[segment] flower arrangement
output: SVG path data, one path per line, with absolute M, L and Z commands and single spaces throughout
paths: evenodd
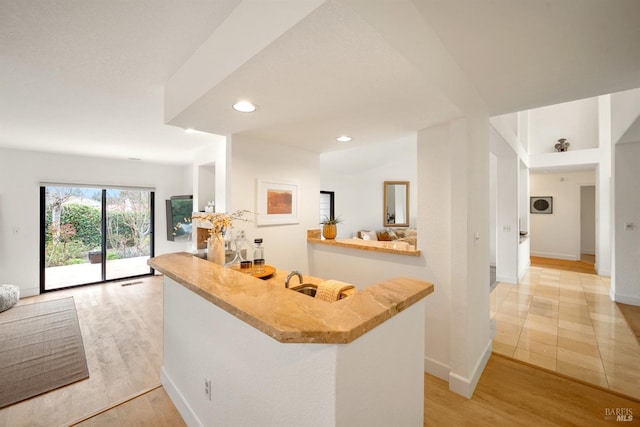
M 208 222 L 212 224 L 212 227 L 208 230 L 210 237 L 223 238 L 227 229 L 231 226 L 234 220 L 248 222 L 252 220 L 243 217 L 251 212 L 247 210 L 239 210 L 230 214 L 226 213 L 214 213 L 202 212 L 194 214 L 191 218 L 184 218 L 184 222 L 191 222 L 194 218 L 204 222 Z M 174 236 L 178 229 L 183 225 L 179 222 L 174 228 Z

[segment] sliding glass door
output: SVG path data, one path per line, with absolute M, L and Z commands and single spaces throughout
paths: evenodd
M 152 270 L 145 264 L 153 254 L 153 217 L 154 193 L 147 190 L 53 185 L 41 188 L 41 292 L 68 287 L 151 274 Z
M 107 245 L 106 268 L 106 280 L 111 280 L 151 273 L 147 263 L 151 253 L 151 197 L 152 193 L 135 190 L 127 190 L 107 189 L 106 194 L 106 237 Z

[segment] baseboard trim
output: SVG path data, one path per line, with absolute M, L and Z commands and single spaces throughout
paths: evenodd
M 20 288 L 20 298 L 32 297 L 35 296 L 40 295 L 40 289 L 38 288 L 25 288 L 27 289 Z
M 424 361 L 424 370 L 429 374 L 445 381 L 449 380 L 450 367 L 449 366 L 430 358 L 425 356 Z
M 470 378 L 466 378 L 453 372 L 450 372 L 449 377 L 449 389 L 454 392 L 463 396 L 471 400 L 471 398 L 483 371 L 492 353 L 492 343 L 490 339 L 482 355 L 478 360 L 474 368 Z
M 536 252 L 531 251 L 530 256 L 536 257 L 547 258 L 558 259 L 572 261 L 577 261 L 581 260 L 579 256 L 563 254 L 552 253 Z
M 518 282 L 518 278 L 514 276 L 496 276 L 496 280 L 497 282 L 513 284 L 517 284 Z
M 197 426 L 204 427 L 204 424 L 199 419 L 180 391 L 165 370 L 164 365 L 161 369 L 160 374 L 161 383 L 180 414 L 188 426 Z
M 611 277 L 611 273 L 609 270 L 599 269 L 598 270 L 597 265 L 595 268 L 596 272 L 599 276 L 610 277 Z
M 617 293 L 611 289 L 610 293 L 611 299 L 616 302 L 625 304 L 629 305 L 640 306 L 640 297 L 634 296 L 625 295 Z

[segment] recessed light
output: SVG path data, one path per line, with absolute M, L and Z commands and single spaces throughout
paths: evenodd
M 239 112 L 253 112 L 256 110 L 256 106 L 250 102 L 248 101 L 240 101 L 233 104 L 233 109 Z
M 339 142 L 349 142 L 353 139 L 351 137 L 344 135 L 337 138 L 335 139 Z
M 184 130 L 186 132 L 184 133 L 189 133 L 189 134 L 198 132 L 194 129 L 192 128 L 188 128 Z
M 142 159 L 134 157 L 129 157 L 128 160 L 133 161 L 139 161 Z

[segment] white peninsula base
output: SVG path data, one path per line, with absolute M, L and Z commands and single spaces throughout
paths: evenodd
M 424 340 L 425 303 L 421 300 L 348 344 L 282 343 L 225 311 L 165 275 L 164 282 L 164 319 L 162 384 L 189 426 L 419 426 L 423 426 Z M 205 392 L 205 380 L 211 381 L 210 398 Z

